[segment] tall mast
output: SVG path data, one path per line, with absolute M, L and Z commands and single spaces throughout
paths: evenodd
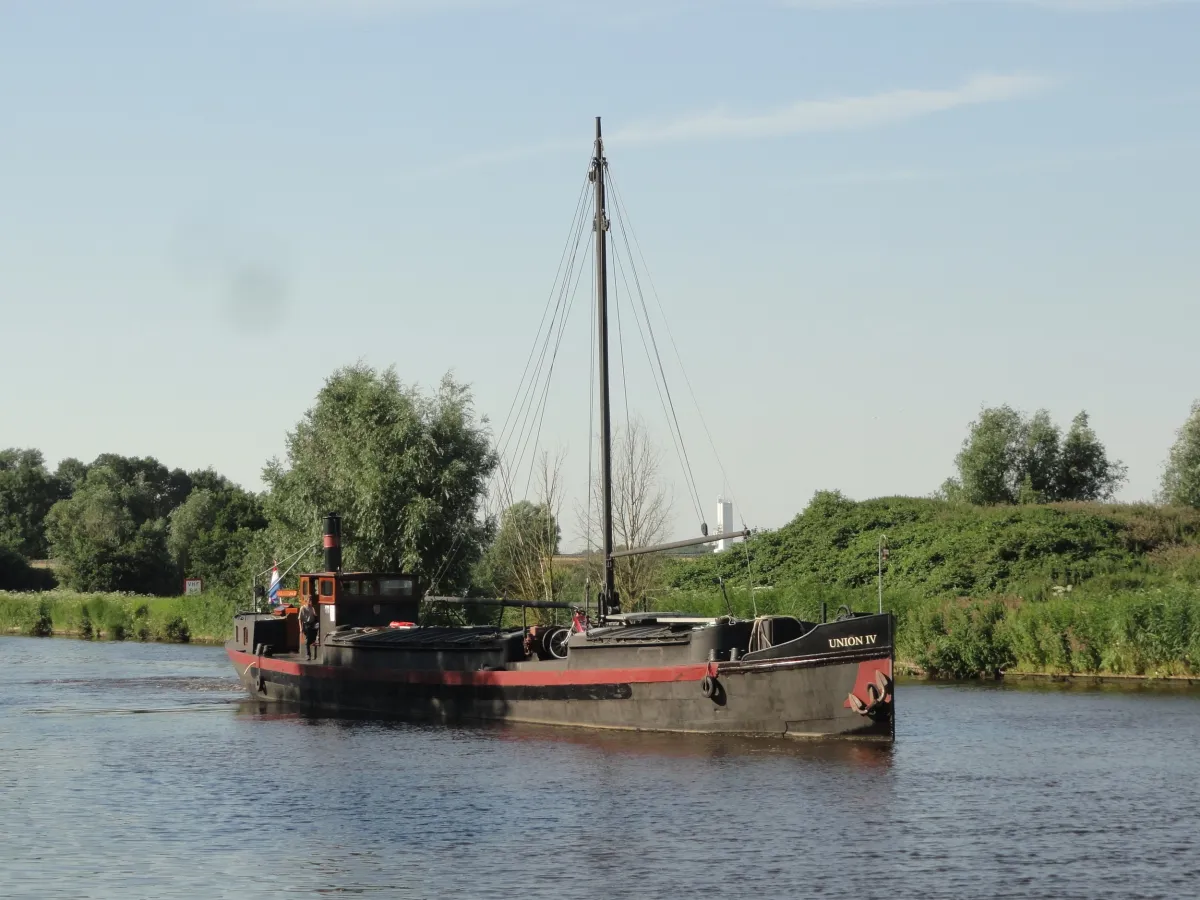
M 608 328 L 606 262 L 606 237 L 609 224 L 606 214 L 605 195 L 605 166 L 600 117 L 596 117 L 596 130 L 594 154 L 590 176 L 595 186 L 595 230 L 597 313 L 598 317 L 601 432 L 602 505 L 601 513 L 604 571 L 599 608 L 601 622 L 610 611 L 620 610 L 614 583 L 612 504 L 611 428 L 608 362 Z

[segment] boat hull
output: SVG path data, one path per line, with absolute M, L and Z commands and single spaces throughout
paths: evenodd
M 362 713 L 449 724 L 474 721 L 509 722 L 577 727 L 676 732 L 768 735 L 804 738 L 853 738 L 890 741 L 894 736 L 891 652 L 873 651 L 749 662 L 736 661 L 638 668 L 478 671 L 373 668 L 369 671 L 248 653 L 231 645 L 226 649 L 247 692 L 256 699 L 288 703 L 330 713 Z

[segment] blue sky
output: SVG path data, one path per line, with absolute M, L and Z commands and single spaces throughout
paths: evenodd
M 498 426 L 509 406 L 546 299 L 590 153 L 593 115 L 604 115 L 609 159 L 728 477 L 724 483 L 695 414 L 681 414 L 707 518 L 718 492 L 733 491 L 749 525 L 782 525 L 821 487 L 858 497 L 929 493 L 948 475 L 967 424 L 985 403 L 1049 409 L 1062 424 L 1084 408 L 1112 453 L 1130 465 L 1124 500 L 1150 498 L 1172 439 L 1200 388 L 1196 350 L 1200 215 L 1200 3 L 1125 0 L 894 0 L 526 2 L 379 0 L 0 1 L 0 446 L 40 446 L 51 460 L 109 452 L 155 455 L 172 466 L 213 466 L 250 487 L 333 369 L 360 359 L 430 386 L 448 369 L 474 384 L 478 405 Z M 567 452 L 568 507 L 582 492 L 587 461 L 587 314 L 575 309 L 543 430 L 543 446 Z M 630 403 L 662 441 L 680 535 L 696 530 L 646 366 L 629 365 Z

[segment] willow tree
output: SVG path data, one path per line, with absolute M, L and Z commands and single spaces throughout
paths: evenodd
M 644 424 L 635 418 L 625 427 L 614 430 L 612 452 L 612 524 L 615 549 L 638 548 L 663 542 L 668 537 L 671 509 L 670 496 L 662 479 L 661 454 L 651 439 Z M 662 587 L 664 560 L 661 552 L 621 557 L 614 560 L 614 579 L 623 607 L 633 609 L 645 604 L 650 593 Z M 593 548 L 601 546 L 601 526 L 602 482 L 597 478 L 593 482 L 590 516 L 581 509 L 579 517 L 580 528 Z M 589 569 L 594 585 L 602 579 L 601 558 L 596 555 L 589 558 Z
M 342 515 L 343 562 L 346 568 L 379 571 L 404 571 L 416 575 L 432 590 L 449 593 L 465 587 L 492 529 L 480 512 L 486 484 L 496 464 L 483 420 L 475 415 L 470 390 L 447 374 L 432 394 L 401 383 L 392 367 L 381 372 L 359 363 L 332 373 L 311 407 L 288 436 L 286 461 L 274 459 L 264 468 L 264 479 L 270 489 L 265 506 L 270 525 L 269 545 L 276 555 L 308 545 L 315 549 L 306 562 L 316 565 L 321 514 L 335 510 Z
M 494 541 L 485 553 L 481 564 L 475 575 L 475 589 L 527 600 L 555 600 L 561 585 L 562 573 L 555 573 L 554 560 L 559 551 L 561 536 L 560 519 L 562 496 L 561 475 L 564 453 L 552 457 L 546 452 L 530 467 L 529 480 L 536 478 L 536 500 L 512 501 L 513 476 L 501 467 L 497 498 L 509 503 L 500 516 Z
M 554 600 L 555 592 L 553 561 L 558 552 L 561 533 L 557 520 L 548 504 L 523 501 L 512 504 L 501 514 L 495 540 L 486 552 L 477 578 L 481 586 L 501 595 L 528 600 Z
M 1105 446 L 1098 439 L 1085 410 L 1076 415 L 1065 437 L 1045 409 L 1028 416 L 1006 405 L 982 410 L 979 419 L 970 424 L 967 436 L 955 461 L 959 477 L 950 479 L 943 485 L 941 493 L 949 499 L 958 499 L 979 505 L 1104 500 L 1110 499 L 1126 480 L 1126 467 L 1118 460 L 1109 460 Z
M 1200 400 L 1193 403 L 1189 416 L 1177 433 L 1177 438 L 1171 449 L 1162 477 L 1160 497 L 1164 503 L 1200 507 Z

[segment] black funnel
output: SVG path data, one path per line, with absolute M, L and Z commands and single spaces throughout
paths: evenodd
M 336 572 L 340 571 L 342 564 L 341 546 L 340 542 L 341 528 L 340 516 L 334 512 L 330 512 L 324 518 L 323 540 L 325 571 Z

